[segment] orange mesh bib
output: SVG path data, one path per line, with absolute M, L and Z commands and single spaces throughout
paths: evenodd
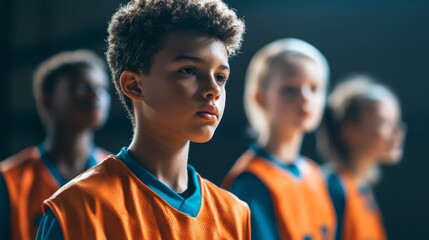
M 41 206 L 44 200 L 50 197 L 59 187 L 57 182 L 46 167 L 41 158 L 40 153 L 37 147 L 30 147 L 7 159 L 0 164 L 0 170 L 5 180 L 8 191 L 10 207 L 10 217 L 11 235 L 12 239 L 21 240 L 31 240 L 35 239 L 37 232 L 38 224 L 43 214 Z M 97 159 L 101 159 L 105 157 L 107 153 L 97 149 Z
M 231 194 L 223 190 L 206 180 L 199 178 L 201 188 L 202 204 L 197 217 L 191 217 L 179 211 L 171 206 L 161 197 L 140 181 L 122 161 L 115 157 L 111 156 L 101 164 L 83 174 L 62 188 L 49 199 L 44 202 L 45 207 L 50 207 L 60 224 L 65 239 L 168 239 L 250 239 L 250 214 L 247 206 Z
M 347 240 L 383 240 L 387 239 L 383 226 L 380 214 L 378 209 L 370 209 L 366 204 L 364 196 L 360 194 L 356 183 L 347 175 L 343 174 L 341 178 L 345 186 L 346 201 L 343 222 L 343 228 L 342 239 Z
M 335 231 L 335 214 L 323 176 L 320 170 L 315 164 L 308 160 L 303 160 L 297 163 L 301 172 L 299 179 L 276 166 L 272 163 L 256 155 L 251 151 L 247 151 L 237 162 L 225 179 L 223 186 L 230 187 L 239 174 L 243 172 L 250 172 L 261 180 L 267 188 L 270 194 L 272 200 L 278 229 L 280 233 L 281 239 L 287 239 L 300 240 L 309 237 L 314 240 L 318 239 L 322 240 L 329 239 L 333 239 Z

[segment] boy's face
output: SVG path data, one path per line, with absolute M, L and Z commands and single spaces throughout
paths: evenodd
M 390 164 L 398 162 L 402 156 L 404 136 L 405 132 L 401 124 L 399 106 L 396 101 L 385 98 L 383 101 L 371 103 L 366 109 L 362 110 L 362 114 L 360 120 L 356 123 L 351 125 L 353 133 L 349 138 L 349 143 L 352 153 L 371 159 L 375 159 L 375 160 L 385 164 Z
M 197 142 L 205 142 L 211 139 L 222 117 L 226 99 L 225 85 L 229 75 L 228 53 L 225 46 L 221 41 L 193 32 L 186 31 L 166 35 L 162 49 L 154 55 L 149 75 L 143 75 L 142 81 L 143 109 L 143 118 L 150 123 L 151 128 L 164 136 L 171 136 L 175 138 Z
M 293 131 L 305 132 L 310 131 L 317 127 L 320 121 L 325 101 L 325 91 L 326 86 L 323 68 L 312 60 L 301 56 L 293 56 L 288 56 L 285 63 L 273 68 L 266 88 L 263 92 L 263 107 L 267 115 L 270 126 L 281 132 L 295 132 Z
M 56 83 L 52 93 L 48 98 L 48 110 L 49 118 L 58 123 L 65 124 L 71 128 L 77 128 L 81 129 L 90 128 L 95 128 L 100 126 L 105 122 L 110 104 L 110 96 L 108 92 L 108 82 L 106 74 L 100 70 L 90 67 L 79 67 L 73 74 L 60 76 Z

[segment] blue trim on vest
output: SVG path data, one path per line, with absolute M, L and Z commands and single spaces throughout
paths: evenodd
M 198 214 L 201 207 L 201 201 L 202 203 L 201 194 L 200 183 L 197 174 L 195 170 L 192 166 L 188 165 L 187 167 L 189 179 L 188 187 L 192 192 L 188 198 L 184 198 L 179 194 L 174 191 L 169 187 L 160 181 L 152 174 L 148 171 L 139 163 L 131 156 L 128 154 L 127 147 L 123 147 L 117 155 L 118 158 L 122 160 L 139 179 L 147 186 L 166 201 L 171 206 L 179 211 L 192 217 L 196 217 Z
M 287 164 L 282 162 L 257 144 L 256 145 L 255 143 L 250 145 L 250 150 L 254 152 L 257 155 L 273 163 L 273 164 L 289 173 L 295 178 L 297 179 L 301 179 L 301 175 L 302 175 L 298 167 L 297 166 L 297 162 L 301 160 L 302 160 L 302 156 L 300 155 L 296 157 L 292 163 Z

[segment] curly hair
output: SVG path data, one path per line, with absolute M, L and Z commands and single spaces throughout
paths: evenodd
M 220 0 L 134 0 L 118 9 L 111 19 L 108 30 L 108 48 L 106 53 L 114 84 L 120 100 L 126 109 L 133 124 L 134 124 L 134 119 L 131 100 L 122 93 L 119 83 L 120 75 L 127 70 L 149 74 L 150 69 L 153 57 L 157 52 L 161 50 L 165 35 L 172 32 L 191 30 L 218 39 L 224 43 L 229 56 L 234 55 L 240 48 L 243 36 L 245 26 L 243 21 L 237 17 L 236 13 Z
M 52 93 L 59 78 L 65 75 L 70 75 L 74 73 L 79 69 L 86 67 L 90 67 L 101 70 L 102 72 L 106 73 L 107 67 L 104 61 L 93 52 L 89 50 L 80 49 L 73 51 L 67 51 L 61 52 L 40 63 L 33 75 L 33 94 L 35 98 L 38 111 L 43 120 L 46 111 L 42 103 L 42 99 L 46 96 Z

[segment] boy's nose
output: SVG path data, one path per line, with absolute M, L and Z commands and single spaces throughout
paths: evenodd
M 398 134 L 402 137 L 406 135 L 407 131 L 407 125 L 406 123 L 402 121 L 398 121 L 393 127 L 393 131 Z
M 221 85 L 220 87 L 214 76 L 209 76 L 211 77 L 206 77 L 208 78 L 202 81 L 206 83 L 205 85 L 204 83 L 203 93 L 203 97 L 204 97 L 211 100 L 218 100 L 220 96 L 221 92 Z
M 304 87 L 300 89 L 299 94 L 299 98 L 301 102 L 306 103 L 310 100 L 311 96 L 311 90 L 305 87 Z

